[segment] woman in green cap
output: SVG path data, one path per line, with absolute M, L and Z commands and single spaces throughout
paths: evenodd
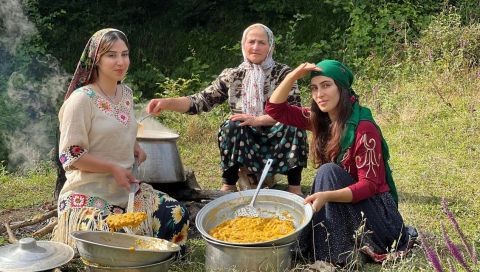
M 267 103 L 266 112 L 274 119 L 284 124 L 312 131 L 310 151 L 314 164 L 318 169 L 310 195 L 305 200 L 305 204 L 311 204 L 316 212 L 309 227 L 303 233 L 301 239 L 301 249 L 316 260 L 326 261 L 336 265 L 346 265 L 352 262 L 357 249 L 371 257 L 375 261 L 380 262 L 386 259 L 389 254 L 404 254 L 409 247 L 409 234 L 397 207 L 397 194 L 388 163 L 389 156 L 387 144 L 383 138 L 380 129 L 376 124 L 369 109 L 359 105 L 358 97 L 351 88 L 354 76 L 350 70 L 342 63 L 334 60 L 323 60 L 317 64 L 307 63 L 302 64 L 286 76 L 285 80 L 277 87 Z M 293 83 L 310 73 L 310 88 L 312 100 L 310 108 L 291 105 L 285 102 Z M 356 231 L 364 225 L 363 233 L 355 238 Z

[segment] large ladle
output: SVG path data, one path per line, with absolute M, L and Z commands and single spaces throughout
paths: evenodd
M 273 161 L 272 159 L 268 159 L 266 163 L 262 172 L 260 180 L 257 186 L 256 190 L 250 203 L 237 209 L 233 214 L 237 217 L 241 216 L 250 217 L 259 217 L 259 213 L 257 209 L 254 206 L 255 201 L 261 188 L 266 177 L 269 169 Z

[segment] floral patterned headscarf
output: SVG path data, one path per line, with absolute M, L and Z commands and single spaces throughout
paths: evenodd
M 242 108 L 244 113 L 251 114 L 257 116 L 264 114 L 264 89 L 266 74 L 268 74 L 274 65 L 274 62 L 272 57 L 274 49 L 274 37 L 272 31 L 265 25 L 257 23 L 246 28 L 243 33 L 241 44 L 243 58 L 243 62 L 239 67 L 246 70 L 242 83 L 243 87 L 242 96 Z M 244 44 L 246 40 L 246 37 L 249 31 L 258 27 L 263 28 L 267 35 L 268 41 L 270 47 L 265 60 L 260 64 L 256 64 L 252 63 L 247 59 L 245 50 L 244 49 Z
M 105 28 L 107 29 L 102 29 L 93 34 L 87 43 L 78 63 L 75 71 L 64 98 L 66 101 L 74 90 L 90 83 L 94 69 L 95 64 L 97 63 L 99 59 L 97 59 L 98 55 L 99 46 L 105 34 L 114 31 L 122 33 L 126 38 L 126 36 L 122 31 L 112 28 Z

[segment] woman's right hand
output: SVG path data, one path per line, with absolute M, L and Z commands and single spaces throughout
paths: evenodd
M 287 100 L 292 87 L 297 80 L 305 76 L 312 71 L 320 71 L 320 68 L 315 65 L 314 63 L 305 63 L 301 64 L 296 68 L 290 72 L 275 90 L 269 99 L 270 102 L 276 104 L 283 103 Z
M 161 111 L 167 110 L 172 111 L 183 113 L 188 111 L 190 107 L 190 99 L 187 97 L 178 97 L 176 98 L 166 98 L 152 99 L 148 104 L 146 108 L 146 111 L 150 114 L 157 116 L 161 113 Z
M 124 188 L 129 191 L 130 189 L 130 184 L 136 182 L 136 178 L 132 175 L 131 171 L 128 170 L 119 166 L 114 166 L 111 171 L 112 174 L 115 180 L 120 187 Z
M 314 212 L 317 212 L 323 208 L 324 206 L 328 201 L 327 197 L 325 192 L 318 192 L 316 193 L 306 197 L 304 200 L 305 205 L 306 204 L 310 204 L 311 205 Z
M 302 78 L 308 74 L 313 71 L 317 71 L 318 72 L 322 70 L 313 63 L 311 63 L 305 62 L 296 67 L 293 71 L 291 71 L 288 75 L 292 77 L 292 79 L 297 80 L 301 79 Z

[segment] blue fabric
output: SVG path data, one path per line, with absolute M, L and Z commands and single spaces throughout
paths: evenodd
M 387 192 L 369 198 L 354 204 L 350 203 L 327 203 L 321 210 L 314 214 L 311 224 L 304 229 L 300 237 L 300 246 L 304 249 L 304 253 L 317 260 L 321 260 L 340 265 L 350 263 L 352 256 L 352 251 L 355 247 L 355 240 L 353 236 L 362 223 L 362 212 L 366 222 L 364 233 L 369 232 L 364 236 L 360 246 L 368 244 L 376 253 L 385 253 L 390 250 L 394 241 L 399 240 L 398 249 L 406 249 L 408 240 L 403 224 L 403 220 L 391 195 Z M 313 184 L 311 193 L 341 189 L 347 187 L 355 182 L 351 176 L 345 170 L 335 163 L 328 163 L 321 166 L 318 170 Z

